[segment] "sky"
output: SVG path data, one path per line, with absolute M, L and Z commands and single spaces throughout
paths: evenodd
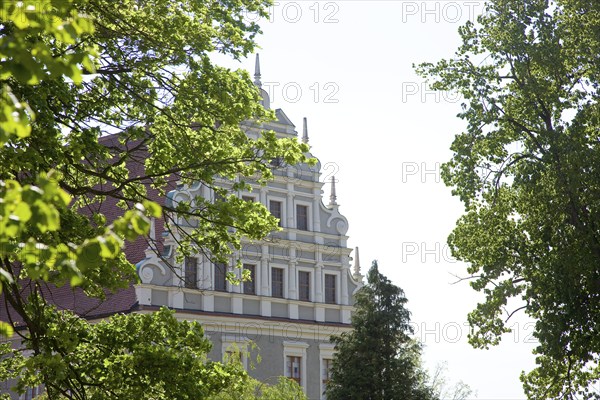
M 525 398 L 519 379 L 520 372 L 534 368 L 532 322 L 519 314 L 507 323 L 514 331 L 504 336 L 501 344 L 488 350 L 474 349 L 467 342 L 466 316 L 482 298 L 464 281 L 456 283 L 456 276 L 466 276 L 467 265 L 452 258 L 445 241 L 464 208 L 440 179 L 440 165 L 451 158 L 450 146 L 454 137 L 466 124 L 455 116 L 460 110 L 460 98 L 454 93 L 436 93 L 428 89 L 427 83 L 415 74 L 413 64 L 451 58 L 459 43 L 458 26 L 483 13 L 483 1 L 386 1 L 340 0 L 332 1 L 296 0 L 274 2 L 270 19 L 260 21 L 263 33 L 258 39 L 263 87 L 271 96 L 271 108 L 282 108 L 301 133 L 303 117 L 307 117 L 311 151 L 323 163 L 322 180 L 335 176 L 339 211 L 349 219 L 349 247 L 359 247 L 363 273 L 376 258 L 381 272 L 405 291 L 416 337 L 424 344 L 424 361 L 430 371 L 443 362 L 447 367 L 446 376 L 450 382 L 464 381 L 484 400 L 518 400 Z M 254 72 L 254 57 L 239 63 L 221 60 L 226 65 Z M 256 20 L 256 15 L 248 14 L 248 20 Z M 324 197 L 330 196 L 326 185 Z

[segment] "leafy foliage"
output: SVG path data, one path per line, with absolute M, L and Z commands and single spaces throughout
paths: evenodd
M 219 364 L 199 364 L 208 348 L 197 327 L 180 323 L 165 315 L 116 317 L 105 323 L 92 325 L 71 314 L 49 308 L 44 297 L 46 284 L 80 286 L 87 294 L 102 297 L 106 291 L 126 287 L 137 279 L 135 268 L 123 255 L 124 242 L 147 234 L 153 218 L 164 218 L 165 226 L 181 241 L 179 256 L 199 251 L 221 261 L 239 246 L 242 236 L 258 240 L 277 228 L 277 222 L 262 205 L 244 203 L 231 194 L 248 187 L 247 179 L 263 183 L 272 177 L 271 160 L 279 158 L 290 164 L 306 161 L 307 146 L 291 139 L 278 139 L 273 132 L 261 132 L 251 138 L 246 134 L 252 120 L 257 130 L 274 115 L 259 104 L 259 93 L 246 72 L 219 67 L 210 60 L 215 51 L 240 60 L 254 50 L 259 27 L 243 18 L 249 11 L 265 17 L 269 0 L 221 1 L 217 2 L 144 0 L 28 0 L 2 2 L 0 9 L 0 231 L 0 285 L 7 309 L 25 329 L 17 332 L 33 356 L 23 363 L 17 375 L 19 391 L 43 382 L 50 398 L 186 398 L 213 394 L 225 386 L 235 389 L 245 373 Z M 219 193 L 220 200 L 191 199 L 157 206 L 147 188 L 163 196 L 168 182 L 186 184 L 200 184 Z M 143 325 L 156 331 L 156 337 L 140 338 L 140 348 L 127 337 L 126 328 L 144 335 Z M 117 201 L 123 212 L 119 218 L 104 214 L 103 204 Z M 230 193 L 216 188 L 218 179 L 232 182 Z M 177 349 L 187 370 L 172 365 Z M 13 326 L 3 322 L 0 333 L 11 334 Z M 185 383 L 181 379 L 193 373 L 195 382 Z M 190 228 L 180 229 L 179 220 L 189 221 Z M 103 347 L 121 349 L 115 353 L 103 353 Z M 2 361 L 18 363 L 18 354 Z
M 464 202 L 465 211 L 448 240 L 454 256 L 470 263 L 471 286 L 487 296 L 468 317 L 473 330 L 469 340 L 477 348 L 499 343 L 501 334 L 510 330 L 504 325 L 516 309 L 521 309 L 537 321 L 534 334 L 539 341 L 537 369 L 521 376 L 530 399 L 567 398 L 599 398 L 593 389 L 600 380 L 600 336 L 600 179 L 600 3 L 594 0 L 531 0 L 526 2 L 511 0 L 492 0 L 477 24 L 468 23 L 459 30 L 463 42 L 453 60 L 422 64 L 417 68 L 421 74 L 434 80 L 434 87 L 441 90 L 457 90 L 464 99 L 459 117 L 468 122 L 466 131 L 457 135 L 452 146 L 454 157 L 442 167 L 444 180 Z M 521 300 L 521 308 L 506 310 L 507 304 Z
M 173 312 L 163 308 L 158 312 L 146 314 L 116 315 L 95 324 L 90 324 L 68 311 L 59 312 L 52 307 L 44 307 L 39 318 L 44 320 L 40 325 L 45 329 L 43 345 L 30 357 L 24 358 L 20 350 L 9 351 L 4 349 L 8 362 L 2 362 L 12 376 L 23 376 L 16 387 L 20 390 L 44 384 L 49 398 L 80 398 L 97 399 L 116 398 L 185 399 L 208 398 L 224 390 L 237 393 L 245 390 L 248 378 L 241 365 L 233 363 L 222 364 L 208 361 L 206 355 L 212 345 L 197 322 L 177 321 Z M 44 306 L 41 297 L 33 296 L 29 298 L 36 308 Z M 65 388 L 86 386 L 87 390 L 84 398 L 81 391 L 70 392 Z
M 335 345 L 335 352 L 331 374 L 331 379 L 327 386 L 327 398 L 331 400 L 389 400 L 393 399 L 420 400 L 435 399 L 433 389 L 426 385 L 427 375 L 420 365 L 421 346 L 409 337 L 412 332 L 410 325 L 410 313 L 404 306 L 407 301 L 403 291 L 378 271 L 376 260 L 369 271 L 367 277 L 367 284 L 356 293 L 355 312 L 352 317 L 353 330 L 331 338 Z
M 278 377 L 277 385 L 269 385 L 251 378 L 248 378 L 242 390 L 234 390 L 229 388 L 210 398 L 210 400 L 307 400 L 306 396 L 303 392 L 301 387 L 294 380 L 284 377 Z
M 79 64 L 91 70 L 95 69 L 91 58 L 95 53 L 95 49 L 87 43 L 82 43 L 81 38 L 94 32 L 94 27 L 90 19 L 77 12 L 74 8 L 72 0 L 42 0 L 26 1 L 4 1 L 0 6 L 0 66 L 0 82 L 2 82 L 2 100 L 0 112 L 0 145 L 14 136 L 21 138 L 29 136 L 32 132 L 30 123 L 35 117 L 35 113 L 24 100 L 13 93 L 11 84 L 6 81 L 12 80 L 27 84 L 37 84 L 42 80 L 49 77 L 55 78 L 66 77 L 75 82 L 81 82 L 83 76 Z

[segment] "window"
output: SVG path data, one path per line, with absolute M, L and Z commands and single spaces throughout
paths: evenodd
M 226 279 L 227 271 L 227 266 L 222 263 L 215 263 L 214 286 L 214 290 L 219 291 L 227 291 Z
M 226 363 L 238 363 L 242 364 L 243 362 L 242 354 L 239 350 L 235 349 L 231 349 L 233 350 L 226 350 L 224 354 L 223 361 Z
M 326 303 L 335 304 L 336 302 L 336 276 L 334 275 L 329 274 L 325 274 L 325 301 Z
M 282 268 L 271 268 L 272 278 L 272 297 L 277 297 L 282 298 L 284 297 L 283 286 L 283 280 L 284 272 Z
M 322 400 L 326 399 L 325 392 L 329 383 L 331 379 L 331 370 L 333 365 L 333 361 L 335 350 L 335 345 L 332 343 L 319 343 L 319 352 L 320 366 L 321 370 L 320 375 L 321 376 L 320 385 L 321 398 Z
M 22 398 L 25 400 L 31 400 L 37 398 L 37 397 L 42 395 L 44 391 L 42 387 L 43 386 L 38 386 L 31 388 L 32 387 L 27 388 Z
M 325 396 L 325 391 L 328 384 L 331 378 L 331 369 L 333 364 L 332 359 L 328 359 L 324 358 L 323 360 L 322 358 L 322 373 L 321 371 L 322 380 L 323 396 Z
M 270 200 L 269 203 L 269 209 L 271 213 L 274 217 L 278 218 L 279 220 L 278 226 L 282 228 L 282 202 L 278 201 Z
M 243 286 L 243 290 L 244 294 L 248 294 L 255 295 L 256 293 L 256 265 L 244 264 L 243 265 L 244 270 L 248 270 L 250 274 L 250 281 L 244 281 Z
M 302 358 L 298 356 L 286 356 L 286 376 L 292 379 L 297 382 L 302 387 L 302 381 L 301 376 L 302 378 L 301 372 Z
M 276 157 L 270 161 L 270 164 L 274 167 L 281 167 L 285 165 L 285 164 L 282 157 Z
M 197 279 L 198 259 L 195 257 L 186 257 L 184 265 L 184 281 L 185 287 L 193 289 L 197 288 Z
M 298 280 L 299 300 L 310 301 L 310 272 L 304 271 L 298 271 Z
M 256 199 L 252 196 L 242 196 L 242 200 L 245 201 L 250 202 L 254 202 L 255 200 Z
M 304 205 L 296 205 L 296 228 L 300 230 L 308 230 L 308 206 Z
M 165 245 L 163 246 L 163 250 L 161 253 L 161 257 L 167 258 L 171 257 L 171 253 L 172 249 L 173 246 L 169 245 Z
M 248 354 L 249 356 L 248 347 L 249 339 L 242 337 L 238 335 L 223 335 L 221 339 L 222 340 L 222 344 L 221 348 L 223 361 L 226 362 L 240 363 L 246 371 L 247 370 L 248 364 Z
M 226 191 L 225 191 L 222 193 L 218 191 L 215 188 L 214 197 L 214 203 L 225 202 L 226 200 Z
M 307 358 L 307 350 L 309 345 L 306 343 L 295 341 L 283 341 L 283 349 L 284 347 L 283 355 L 284 375 L 289 378 L 294 380 L 302 387 L 304 392 L 306 392 L 307 372 L 306 362 Z

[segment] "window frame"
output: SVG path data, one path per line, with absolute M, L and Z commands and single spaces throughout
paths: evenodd
M 239 351 L 240 360 L 244 369 L 248 372 L 248 344 L 251 343 L 251 340 L 245 337 L 241 337 L 236 335 L 223 335 L 221 338 L 222 345 L 221 348 L 221 358 L 224 363 L 226 360 L 226 355 L 230 356 L 229 355 L 235 352 L 235 350 Z
M 251 267 L 251 281 L 243 281 L 243 288 L 242 293 L 248 295 L 257 295 L 257 265 L 249 263 L 242 263 L 242 270 L 250 269 L 247 267 Z
M 213 263 L 213 290 L 219 292 L 228 292 L 228 284 L 227 279 L 228 265 L 225 263 Z M 223 287 L 221 288 L 222 287 L 217 288 L 217 282 L 221 282 L 221 280 L 217 281 L 217 278 L 221 277 L 219 273 L 218 275 L 218 270 L 222 265 L 223 273 Z
M 314 287 L 313 281 L 312 283 L 312 278 L 314 274 L 310 270 L 306 269 L 298 268 L 297 272 L 298 276 L 297 282 L 298 284 L 297 293 L 298 291 L 298 300 L 303 301 L 311 301 L 314 297 L 312 292 Z M 306 283 L 308 287 L 307 294 L 307 298 L 302 298 L 301 292 L 302 294 L 301 278 L 301 274 L 308 274 L 308 279 Z
M 321 378 L 320 376 L 321 381 L 322 395 L 323 399 L 326 399 L 325 392 L 327 386 L 331 380 L 331 371 L 333 364 L 333 358 L 321 358 L 321 363 L 320 367 L 321 371 Z
M 25 392 L 19 398 L 25 400 L 32 400 L 43 395 L 45 391 L 43 385 L 37 385 L 39 386 L 32 387 L 28 387 Z
M 309 346 L 308 344 L 303 342 L 289 341 L 284 341 L 283 344 L 284 348 L 283 355 L 283 376 L 290 378 L 287 374 L 287 364 L 288 356 L 293 357 L 300 357 L 300 385 L 304 393 L 306 393 L 307 381 L 307 370 L 306 366 L 307 362 L 307 349 Z
M 302 367 L 303 361 L 303 357 L 296 355 L 286 355 L 286 363 L 285 367 L 286 371 L 286 377 L 295 381 L 300 386 L 302 386 L 302 373 L 304 372 Z M 298 370 L 296 373 L 294 370 L 294 366 L 296 363 L 298 366 Z
M 227 194 L 224 196 L 221 195 L 213 189 L 211 189 L 212 194 L 211 192 L 212 202 L 214 204 L 220 202 L 225 202 L 228 196 L 228 194 Z M 227 192 L 228 191 L 230 190 L 226 188 Z
M 332 343 L 319 343 L 319 367 L 320 371 L 319 376 L 319 381 L 321 397 L 320 398 L 324 400 L 326 399 L 325 392 L 327 386 L 323 379 L 324 365 L 324 360 L 333 360 L 335 352 L 335 345 Z
M 184 273 L 183 275 L 184 287 L 188 289 L 198 289 L 198 277 L 199 267 L 198 269 L 199 262 L 198 257 L 186 256 L 184 259 Z M 193 274 L 189 273 L 190 269 L 188 266 L 190 260 L 194 260 Z
M 272 266 L 270 269 L 270 291 L 271 297 L 276 298 L 286 298 L 286 286 L 285 284 L 287 280 L 287 273 L 286 269 L 282 266 Z M 281 270 L 281 277 L 282 275 L 281 284 L 281 296 L 277 296 L 273 293 L 275 293 L 274 288 L 275 288 L 274 284 L 273 275 L 275 270 Z
M 284 215 L 284 203 L 283 199 L 273 198 L 269 197 L 267 201 L 268 201 L 268 205 L 269 211 L 273 216 L 279 219 L 278 227 L 283 227 Z M 279 216 L 274 215 L 271 207 L 272 203 L 276 203 L 279 204 L 280 209 L 279 210 Z
M 295 226 L 297 230 L 306 231 L 311 231 L 311 208 L 309 204 L 302 202 L 297 202 L 296 201 L 294 213 L 295 211 Z M 300 216 L 299 209 L 301 207 L 306 209 L 306 229 L 300 227 L 300 219 L 299 221 Z
M 329 304 L 339 304 L 339 290 L 340 286 L 339 281 L 339 274 L 331 273 L 324 271 L 323 274 L 323 299 L 324 303 Z M 332 277 L 334 285 L 333 288 L 334 292 L 333 293 L 333 297 L 332 301 L 327 301 L 329 300 L 328 295 L 328 289 L 329 289 L 327 285 L 328 277 Z

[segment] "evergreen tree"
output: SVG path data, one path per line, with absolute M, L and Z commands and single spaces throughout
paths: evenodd
M 368 282 L 356 295 L 355 312 L 352 318 L 353 330 L 331 338 L 335 345 L 336 352 L 333 361 L 330 380 L 326 393 L 329 400 L 389 400 L 393 399 L 412 400 L 423 400 L 434 399 L 433 390 L 426 385 L 427 376 L 420 366 L 421 346 L 411 338 L 410 313 L 405 307 L 407 300 L 402 289 L 395 285 L 378 271 L 377 261 L 374 261 L 367 277 Z

